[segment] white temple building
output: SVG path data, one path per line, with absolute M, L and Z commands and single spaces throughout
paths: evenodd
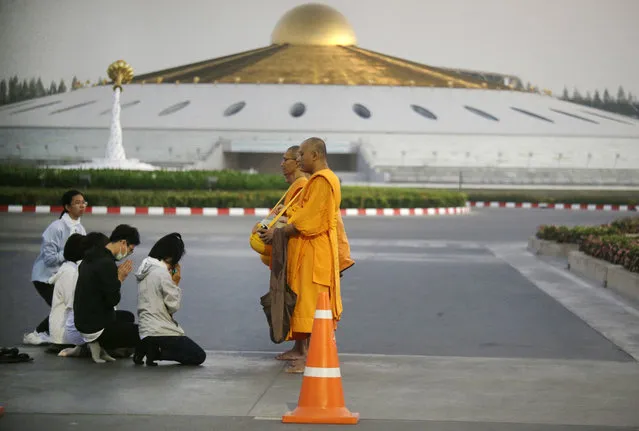
M 357 47 L 354 32 L 343 15 L 328 6 L 309 4 L 292 9 L 276 25 L 270 45 L 246 52 L 137 76 L 121 93 L 121 120 L 126 156 L 158 166 L 205 169 L 253 169 L 259 172 L 277 172 L 282 151 L 312 135 L 326 139 L 330 165 L 347 182 L 456 183 L 461 175 L 465 183 L 512 185 L 639 185 L 639 122 L 631 118 L 559 100 L 553 96 L 523 90 L 517 77 L 427 66 Z M 45 164 L 76 163 L 102 157 L 109 137 L 112 88 L 105 84 L 0 107 L 0 157 L 3 161 Z M 136 59 L 127 59 L 134 67 Z

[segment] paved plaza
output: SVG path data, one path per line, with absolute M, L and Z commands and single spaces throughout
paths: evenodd
M 527 239 L 539 224 L 596 224 L 610 222 L 624 213 L 525 209 L 474 209 L 468 216 L 392 217 L 345 217 L 355 265 L 342 278 L 344 313 L 336 334 L 347 407 L 361 414 L 360 428 L 366 430 L 518 431 L 619 430 L 639 429 L 639 311 L 635 305 L 566 271 L 562 261 L 535 257 L 525 249 Z M 143 240 L 132 257 L 137 267 L 157 238 L 174 231 L 182 233 L 187 250 L 182 266 L 183 307 L 175 316 L 189 336 L 205 348 L 208 356 L 204 366 L 192 368 L 163 363 L 157 368 L 135 367 L 130 359 L 97 366 L 88 359 L 67 359 L 44 353 L 45 347 L 20 346 L 23 333 L 32 330 L 48 311 L 30 282 L 31 266 L 39 250 L 41 233 L 56 216 L 52 214 L 0 214 L 0 270 L 3 274 L 0 335 L 0 346 L 18 346 L 36 358 L 32 363 L 0 365 L 0 403 L 7 409 L 0 421 L 0 430 L 174 430 L 265 430 L 322 428 L 280 424 L 281 415 L 296 405 L 302 377 L 283 373 L 283 364 L 272 357 L 289 346 L 272 344 L 259 299 L 268 289 L 268 271 L 248 245 L 248 235 L 256 217 L 140 216 L 88 215 L 82 220 L 86 229 L 109 233 L 119 222 L 138 226 Z M 122 287 L 121 309 L 135 311 L 137 294 L 133 276 Z

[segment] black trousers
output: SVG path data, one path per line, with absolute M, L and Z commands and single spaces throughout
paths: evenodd
M 142 339 L 137 353 L 140 354 L 140 349 L 147 354 L 147 361 L 162 360 L 176 361 L 184 365 L 200 365 L 206 360 L 206 354 L 202 348 L 187 336 L 152 336 Z
M 37 291 L 50 307 L 51 307 L 54 288 L 54 285 L 37 281 L 32 281 Z M 42 322 L 36 327 L 36 331 L 40 333 L 44 332 L 45 333 L 49 333 L 49 317 L 48 314 Z
M 124 348 L 135 348 L 139 342 L 138 325 L 134 323 L 135 318 L 132 312 L 121 310 L 115 310 L 115 319 L 106 325 L 103 332 L 97 340 L 103 348 L 107 349 Z

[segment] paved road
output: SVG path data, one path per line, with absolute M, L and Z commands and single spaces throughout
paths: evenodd
M 628 356 L 533 285 L 489 250 L 486 242 L 524 241 L 541 221 L 607 223 L 614 214 L 512 210 L 476 211 L 470 216 L 419 218 L 347 218 L 346 223 L 356 264 L 344 277 L 343 298 L 345 310 L 338 341 L 342 353 L 359 353 L 464 356 L 567 358 L 629 360 Z M 142 217 L 86 216 L 84 222 L 87 229 L 108 232 L 117 223 L 131 223 L 140 229 L 143 242 L 133 256 L 134 263 L 139 264 L 157 238 L 166 232 L 182 232 L 188 249 L 183 264 L 184 305 L 177 317 L 189 335 L 210 350 L 266 351 L 276 348 L 267 337 L 265 322 L 258 299 L 267 290 L 268 272 L 247 245 L 247 233 L 254 218 Z M 46 307 L 29 282 L 31 264 L 37 253 L 40 233 L 51 220 L 50 216 L 4 214 L 0 242 L 0 270 L 12 281 L 8 287 L 10 300 L 3 303 L 1 311 L 7 324 L 0 329 L 0 345 L 20 342 L 21 334 L 46 313 Z M 122 309 L 135 310 L 137 297 L 134 279 L 130 276 L 123 288 Z
M 351 217 L 344 219 L 356 264 L 343 278 L 344 315 L 337 336 L 348 402 L 363 413 L 365 429 L 387 429 L 389 419 L 400 429 L 483 430 L 594 430 L 606 425 L 621 427 L 639 426 L 637 385 L 639 348 L 630 327 L 638 328 L 639 313 L 580 280 L 562 273 L 561 267 L 540 261 L 523 250 L 527 239 L 539 224 L 601 224 L 620 217 L 620 213 L 545 210 L 481 209 L 468 216 L 409 218 Z M 94 415 L 130 413 L 152 415 L 146 425 L 159 423 L 157 414 L 184 415 L 179 426 L 199 429 L 210 423 L 198 416 L 209 416 L 214 425 L 231 429 L 280 429 L 276 422 L 247 420 L 246 416 L 275 418 L 296 401 L 300 379 L 281 374 L 281 365 L 269 358 L 284 347 L 271 344 L 258 298 L 267 290 L 268 272 L 248 246 L 248 231 L 257 218 L 247 217 L 86 216 L 83 223 L 87 229 L 108 232 L 118 223 L 128 223 L 140 228 L 143 242 L 132 258 L 137 266 L 157 238 L 172 231 L 182 232 L 188 250 L 183 262 L 184 305 L 176 316 L 189 335 L 210 352 L 206 368 L 184 370 L 166 366 L 142 375 L 129 363 L 117 362 L 115 375 L 104 367 L 98 376 L 106 391 L 77 403 L 78 394 L 88 394 L 86 370 L 96 369 L 93 364 L 43 355 L 38 348 L 31 350 L 38 360 L 34 364 L 11 366 L 14 370 L 34 369 L 17 380 L 9 370 L 1 375 L 17 393 L 10 398 L 18 415 L 11 420 L 37 427 L 49 421 L 55 429 L 64 429 L 71 422 L 106 428 L 118 423 L 125 429 L 136 429 L 139 419 L 119 415 L 116 420 Z M 39 249 L 40 234 L 52 219 L 51 215 L 1 214 L 0 270 L 3 275 L 1 308 L 0 345 L 18 344 L 24 332 L 36 325 L 47 310 L 29 281 L 31 265 Z M 136 286 L 132 279 L 125 281 L 121 308 L 135 310 Z M 40 387 L 60 385 L 62 377 L 70 382 L 59 401 L 47 404 L 53 395 Z M 176 393 L 165 395 L 167 378 Z M 58 413 L 75 413 L 89 416 L 57 416 Z M 428 421 L 419 425 L 406 420 Z

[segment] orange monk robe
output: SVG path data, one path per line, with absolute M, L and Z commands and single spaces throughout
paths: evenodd
M 296 179 L 290 186 L 286 193 L 284 200 L 284 205 L 287 205 L 293 198 L 308 182 L 308 178 L 303 176 Z M 284 216 L 289 217 L 291 212 L 291 207 L 288 208 Z
M 337 226 L 338 254 L 339 252 L 339 271 L 340 273 L 345 270 L 352 266 L 355 262 L 351 257 L 350 251 L 350 247 L 346 233 L 343 221 L 341 214 L 341 211 L 338 211 Z
M 287 280 L 291 288 L 298 296 L 291 323 L 290 339 L 295 337 L 293 333 L 311 333 L 318 296 L 321 291 L 328 291 L 331 303 L 334 321 L 340 320 L 342 311 L 339 270 L 339 258 L 337 230 L 341 192 L 339 179 L 330 169 L 323 169 L 312 176 L 295 205 L 288 222 L 294 226 L 299 233 L 289 237 L 287 253 Z
M 339 254 L 339 273 L 351 267 L 356 262 L 351 258 L 350 247 L 341 214 L 341 211 L 338 211 L 337 228 L 338 256 Z M 291 190 L 297 181 L 303 180 L 302 184 L 305 186 L 309 179 L 301 177 L 293 184 L 287 193 L 285 200 L 286 205 L 299 189 Z M 292 213 L 299 207 L 291 206 L 285 213 L 285 217 L 291 217 Z
M 283 201 L 283 205 L 288 205 L 290 202 L 306 184 L 309 180 L 304 176 L 298 178 L 291 184 L 287 190 Z M 271 261 L 270 255 L 271 255 L 271 245 L 266 245 L 265 254 L 259 255 L 261 260 L 265 265 L 270 267 Z M 283 216 L 287 217 L 290 215 L 291 207 L 289 207 Z M 259 228 L 259 223 L 254 226 L 253 233 Z M 277 216 L 273 213 L 273 217 Z

